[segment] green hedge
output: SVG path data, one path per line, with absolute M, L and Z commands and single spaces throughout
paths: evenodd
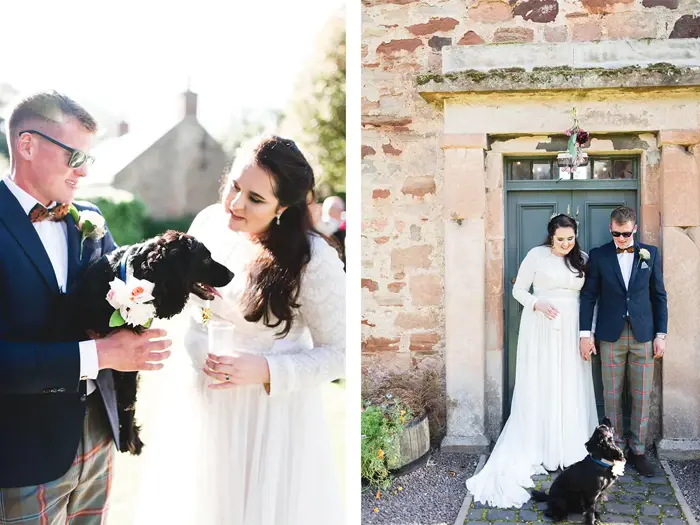
M 99 207 L 114 238 L 116 243 L 120 246 L 138 243 L 145 239 L 159 235 L 169 229 L 187 232 L 195 216 L 188 216 L 166 220 L 156 220 L 149 217 L 146 206 L 140 199 L 136 198 L 130 201 L 115 202 L 107 198 L 101 197 L 90 200 Z

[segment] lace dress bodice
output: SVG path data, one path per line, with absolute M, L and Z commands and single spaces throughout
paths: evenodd
M 210 251 L 213 259 L 227 266 L 234 274 L 233 280 L 225 287 L 218 289 L 222 296 L 209 303 L 213 320 L 224 320 L 234 325 L 234 351 L 265 355 L 270 369 L 270 395 L 282 392 L 291 392 L 307 386 L 317 386 L 325 382 L 344 376 L 345 352 L 345 273 L 337 251 L 321 237 L 311 236 L 312 259 L 303 270 L 298 301 L 300 305 L 290 331 L 283 339 L 277 336 L 283 325 L 274 328 L 265 326 L 262 322 L 253 323 L 245 320 L 239 303 L 247 285 L 248 267 L 259 254 L 260 246 L 244 236 L 231 231 L 227 226 L 228 217 L 218 203 L 202 211 L 192 224 L 189 233 L 205 244 Z M 202 322 L 202 309 L 207 303 L 192 295 L 188 307 L 188 328 L 185 343 L 194 360 L 203 362 L 207 349 L 207 328 Z

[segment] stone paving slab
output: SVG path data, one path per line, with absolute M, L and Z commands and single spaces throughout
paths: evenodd
M 598 507 L 602 523 L 609 524 L 660 525 L 688 525 L 679 502 L 660 462 L 655 458 L 649 457 L 657 472 L 656 477 L 648 478 L 641 476 L 630 466 L 626 467 L 624 476 L 618 480 Z M 464 521 L 465 525 L 506 525 L 548 523 L 553 521 L 542 514 L 546 507 L 546 503 L 540 503 L 530 500 L 519 509 L 499 509 L 478 503 L 472 502 Z M 555 472 L 548 475 L 533 476 L 533 480 L 538 490 L 547 490 L 560 472 Z M 569 515 L 567 523 L 583 523 L 583 517 L 579 515 Z

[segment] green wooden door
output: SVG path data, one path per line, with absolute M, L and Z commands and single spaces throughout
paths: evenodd
M 507 165 L 506 197 L 505 264 L 505 337 L 504 378 L 507 386 L 504 395 L 504 423 L 510 412 L 510 406 L 515 380 L 515 367 L 517 355 L 517 344 L 522 306 L 512 297 L 512 290 L 518 268 L 528 251 L 532 248 L 543 243 L 546 237 L 546 226 L 552 213 L 568 213 L 576 218 L 579 224 L 578 241 L 582 250 L 587 252 L 594 248 L 610 241 L 609 220 L 611 211 L 622 204 L 638 210 L 638 180 L 603 180 L 597 179 L 558 181 L 546 180 L 535 180 L 537 175 L 529 179 L 519 179 L 513 183 L 513 161 Z M 594 383 L 599 416 L 603 416 L 602 386 L 599 356 L 594 356 L 593 367 Z M 537 167 L 544 161 L 530 160 L 530 171 L 536 174 Z

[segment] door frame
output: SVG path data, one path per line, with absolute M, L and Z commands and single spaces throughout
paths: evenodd
M 556 157 L 552 155 L 541 155 L 513 154 L 503 155 L 503 196 L 504 224 L 508 225 L 509 195 L 514 192 L 533 191 L 635 191 L 638 232 L 636 236 L 637 242 L 640 242 L 640 235 L 643 230 L 641 211 L 642 196 L 641 191 L 641 156 L 637 154 L 624 153 L 615 155 L 605 154 L 591 154 L 588 158 L 603 160 L 622 158 L 633 158 L 633 167 L 634 179 L 600 179 L 520 180 L 509 180 L 510 170 L 513 162 L 519 160 L 551 160 Z M 509 283 L 506 268 L 508 244 L 507 239 L 508 232 L 504 230 L 503 265 L 503 288 L 504 292 L 503 309 L 503 341 L 502 376 L 503 392 L 502 397 L 503 403 L 502 410 L 501 429 L 505 424 L 510 414 L 511 397 L 509 391 L 509 380 L 510 370 L 508 349 L 510 330 L 508 324 L 508 320 L 510 312 L 510 301 L 506 292 Z

